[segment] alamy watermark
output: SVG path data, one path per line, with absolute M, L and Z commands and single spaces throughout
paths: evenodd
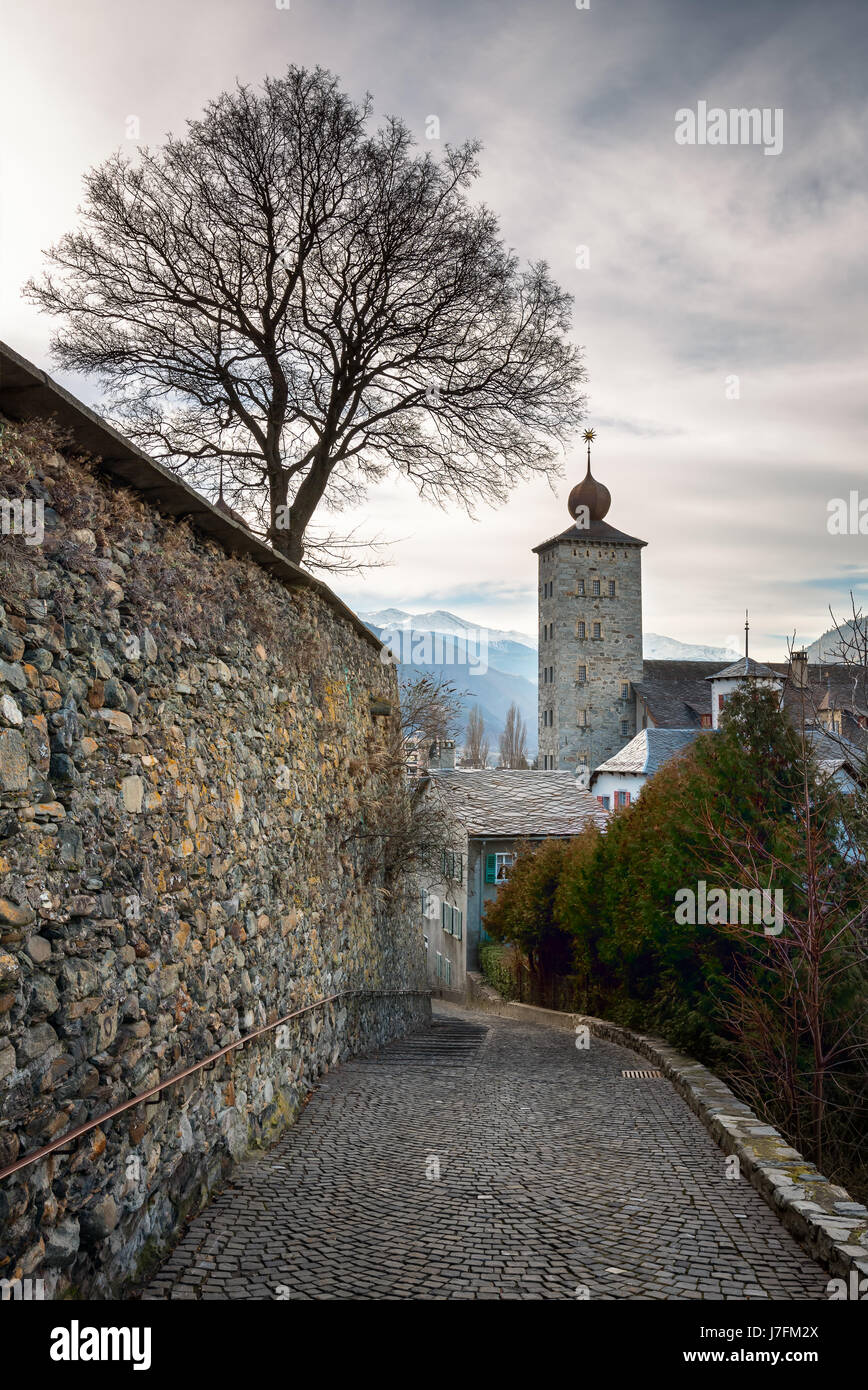
M 10 536 L 23 536 L 26 546 L 41 545 L 44 539 L 44 524 L 45 504 L 42 499 L 26 498 L 0 498 L 0 534 L 5 537 Z
M 383 665 L 454 665 L 467 667 L 469 675 L 484 675 L 488 669 L 488 629 L 466 627 L 459 634 L 416 630 L 408 628 L 384 629 L 380 636 L 383 647 L 380 655 Z
M 0 1301 L 45 1301 L 45 1284 L 43 1279 L 19 1278 L 12 1279 L 0 1278 Z
M 868 536 L 868 496 L 861 497 L 856 489 L 851 489 L 847 499 L 839 498 L 830 499 L 827 505 L 827 531 L 832 535 L 859 535 Z
M 779 108 L 729 108 L 709 107 L 707 101 L 699 100 L 696 111 L 689 108 L 681 108 L 675 112 L 675 142 L 682 145 L 762 145 L 764 155 L 780 155 L 783 145 L 783 110 Z
M 678 889 L 675 894 L 675 922 L 681 925 L 763 925 L 764 935 L 777 936 L 782 932 L 784 920 L 783 893 L 781 889 L 709 888 L 704 880 L 700 880 L 695 889 L 688 887 Z

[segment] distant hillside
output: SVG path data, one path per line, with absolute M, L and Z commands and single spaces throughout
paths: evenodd
M 442 676 L 453 683 L 460 696 L 462 715 L 461 743 L 470 711 L 476 704 L 480 707 L 493 755 L 511 703 L 516 702 L 527 727 L 528 752 L 535 755 L 537 744 L 537 653 L 521 634 L 477 627 L 442 610 L 413 616 L 395 608 L 362 616 L 368 627 L 392 648 L 399 660 L 398 671 L 402 677 L 422 672 Z
M 430 631 L 460 635 L 468 633 L 486 633 L 489 644 L 505 641 L 536 649 L 537 643 L 535 638 L 517 631 L 501 630 L 469 622 L 444 610 L 439 610 L 418 614 L 411 614 L 399 609 L 391 608 L 374 613 L 364 613 L 359 615 L 365 623 L 382 629 Z
M 360 615 L 372 631 L 394 649 L 402 676 L 416 671 L 444 675 L 461 693 L 463 724 L 474 705 L 479 704 L 494 754 L 504 726 L 507 709 L 515 700 L 527 725 L 528 752 L 533 756 L 537 748 L 537 705 L 538 659 L 536 639 L 518 631 L 484 628 L 441 609 L 414 615 L 398 608 L 391 608 Z M 684 643 L 655 633 L 644 634 L 644 657 L 649 660 L 684 660 L 732 662 L 740 653 L 720 647 Z
M 650 660 L 697 660 L 731 662 L 737 659 L 741 653 L 727 648 L 685 643 L 662 635 L 646 632 L 643 636 L 643 658 Z
M 845 659 L 841 651 L 842 635 L 845 640 L 854 637 L 855 630 L 853 620 L 841 624 L 841 632 L 834 628 L 826 632 L 808 647 L 807 651 L 809 663 L 816 664 L 826 663 L 831 664 L 840 663 Z M 865 631 L 861 628 L 856 639 L 864 645 L 865 641 Z M 852 650 L 848 655 L 851 661 L 855 659 Z

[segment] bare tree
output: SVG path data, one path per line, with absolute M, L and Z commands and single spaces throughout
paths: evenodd
M 526 726 L 521 717 L 518 705 L 513 701 L 507 713 L 504 731 L 499 740 L 500 765 L 507 769 L 526 769 L 528 765 L 526 754 Z
M 462 764 L 467 767 L 474 768 L 486 768 L 490 751 L 490 742 L 485 733 L 484 720 L 478 704 L 471 710 L 468 720 L 462 759 Z
M 417 884 L 431 888 L 441 873 L 442 851 L 454 842 L 455 833 L 448 796 L 428 773 L 407 775 L 415 743 L 425 746 L 435 739 L 453 738 L 458 725 L 461 696 L 446 678 L 426 673 L 408 675 L 400 680 L 400 707 L 370 736 L 367 757 L 368 767 L 379 776 L 381 790 L 368 801 L 364 809 L 362 835 L 356 832 L 344 842 L 363 840 L 363 871 L 371 880 L 381 872 L 385 891 L 392 897 L 413 892 Z
M 367 483 L 398 469 L 434 502 L 499 503 L 518 478 L 552 471 L 558 450 L 582 418 L 580 351 L 567 341 L 572 303 L 540 262 L 521 269 L 489 209 L 471 203 L 467 191 L 478 174 L 478 144 L 446 148 L 441 160 L 414 152 L 410 132 L 394 117 L 369 134 L 370 98 L 355 104 L 326 70 L 293 67 L 257 92 L 242 86 L 213 100 L 185 134 L 131 160 L 118 153 L 85 177 L 84 229 L 65 235 L 48 253 L 53 272 L 26 287 L 33 301 L 64 321 L 52 344 L 57 359 L 66 369 L 95 373 L 113 393 L 106 406 L 118 424 L 147 449 L 211 491 L 224 474 L 227 501 L 258 524 L 278 551 L 296 563 L 317 553 L 309 528 L 317 508 L 357 507 Z

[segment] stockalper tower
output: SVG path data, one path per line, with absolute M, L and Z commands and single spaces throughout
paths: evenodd
M 582 776 L 613 755 L 635 734 L 635 701 L 631 684 L 642 680 L 641 551 L 646 542 L 619 531 L 605 520 L 611 505 L 610 492 L 591 474 L 590 449 L 594 431 L 585 431 L 588 449 L 586 474 L 569 495 L 568 508 L 572 523 L 566 530 L 533 548 L 539 559 L 539 692 L 538 696 L 539 768 L 571 770 Z

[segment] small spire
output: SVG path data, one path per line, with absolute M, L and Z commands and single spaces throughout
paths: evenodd
M 748 660 L 749 653 L 748 649 L 749 643 L 749 614 L 747 609 L 746 611 L 745 626 L 745 660 Z
M 580 507 L 587 508 L 587 517 L 590 522 L 598 522 L 603 520 L 611 504 L 611 496 L 608 489 L 593 478 L 590 461 L 590 447 L 596 436 L 595 430 L 587 428 L 582 435 L 587 445 L 587 471 L 584 479 L 572 489 L 567 504 L 570 515 L 578 526 L 577 515 Z

